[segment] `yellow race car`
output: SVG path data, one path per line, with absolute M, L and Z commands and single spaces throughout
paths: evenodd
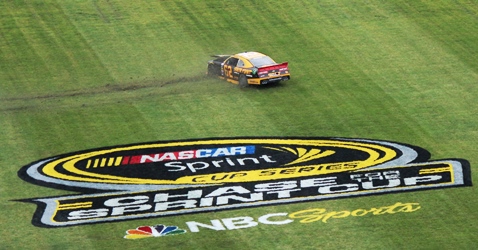
M 230 82 L 241 86 L 254 85 L 264 85 L 281 81 L 285 81 L 290 79 L 290 75 L 287 61 L 279 64 L 274 61 L 270 57 L 258 52 L 244 52 L 233 55 L 214 55 L 215 59 L 208 61 L 208 69 L 207 74 L 210 76 L 217 76 Z

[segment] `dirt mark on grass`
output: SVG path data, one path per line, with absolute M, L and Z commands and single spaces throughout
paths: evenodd
M 50 94 L 44 95 L 28 96 L 5 98 L 0 98 L 0 101 L 32 100 L 39 99 L 52 99 L 65 97 L 82 96 L 101 94 L 119 92 L 126 91 L 143 89 L 148 88 L 154 88 L 163 87 L 167 85 L 172 84 L 186 82 L 195 82 L 200 81 L 207 78 L 202 75 L 201 76 L 185 77 L 181 77 L 174 79 L 166 81 L 156 80 L 157 79 L 147 80 L 135 81 L 128 84 L 108 84 L 96 88 L 86 89 L 71 90 L 60 93 Z
M 95 95 L 108 94 L 151 88 L 160 88 L 169 85 L 178 83 L 197 82 L 206 79 L 207 75 L 195 75 L 197 76 L 185 77 L 180 77 L 165 81 L 163 81 L 156 79 L 151 79 L 134 81 L 133 78 L 130 83 L 125 84 L 117 83 L 109 83 L 103 86 L 93 88 L 70 90 L 53 94 L 37 95 L 26 95 L 19 97 L 14 97 L 0 98 L 0 102 L 9 103 L 13 103 L 30 100 L 36 100 L 45 101 L 58 99 L 72 97 L 91 96 Z M 34 107 L 33 105 L 28 106 L 26 105 L 0 105 L 0 111 L 16 111 L 28 109 Z

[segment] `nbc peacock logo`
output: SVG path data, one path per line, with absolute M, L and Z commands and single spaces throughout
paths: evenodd
M 187 232 L 188 231 L 180 229 L 176 226 L 169 226 L 163 225 L 159 224 L 161 225 L 151 226 L 142 226 L 138 227 L 135 229 L 131 229 L 126 231 L 126 235 L 123 237 L 126 239 L 139 239 L 155 237 L 161 237 L 174 235 L 183 234 Z

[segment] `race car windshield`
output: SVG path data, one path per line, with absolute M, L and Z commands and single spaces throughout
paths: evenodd
M 262 56 L 264 57 L 261 57 L 250 59 L 250 62 L 256 67 L 261 67 L 266 65 L 270 65 L 277 64 L 271 58 L 267 56 Z

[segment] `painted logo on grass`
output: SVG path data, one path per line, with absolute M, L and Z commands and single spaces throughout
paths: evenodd
M 255 218 L 248 216 L 239 216 L 230 218 L 214 219 L 207 221 L 186 221 L 185 225 L 191 233 L 197 233 L 203 230 L 209 230 L 218 231 L 244 229 L 251 228 L 262 225 L 286 225 L 294 222 L 305 223 L 315 223 L 317 222 L 326 224 L 332 221 L 355 217 L 391 215 L 401 213 L 410 213 L 418 211 L 421 207 L 419 203 L 408 203 L 396 202 L 395 204 L 387 206 L 357 209 L 351 210 L 329 211 L 323 208 L 315 208 L 296 211 L 291 213 L 285 212 L 266 214 Z M 125 239 L 138 239 L 171 235 L 184 234 L 187 230 L 182 230 L 175 226 L 170 226 L 158 225 L 153 227 L 149 226 L 143 226 L 130 230 L 126 231 Z
M 138 239 L 154 237 L 161 237 L 175 235 L 182 234 L 186 233 L 186 230 L 184 230 L 180 229 L 176 226 L 155 225 L 157 226 L 142 226 L 138 227 L 135 229 L 131 229 L 126 231 L 126 235 L 123 237 L 126 239 Z
M 80 195 L 30 199 L 25 201 L 37 203 L 38 207 L 32 222 L 37 226 L 54 227 L 177 215 L 182 214 L 297 202 L 311 201 L 385 193 L 472 185 L 468 160 L 458 159 L 429 161 L 430 154 L 422 148 L 393 142 L 361 139 L 327 138 L 220 138 L 146 143 L 97 149 L 62 155 L 38 161 L 22 168 L 18 173 L 21 178 L 35 184 L 84 192 Z

